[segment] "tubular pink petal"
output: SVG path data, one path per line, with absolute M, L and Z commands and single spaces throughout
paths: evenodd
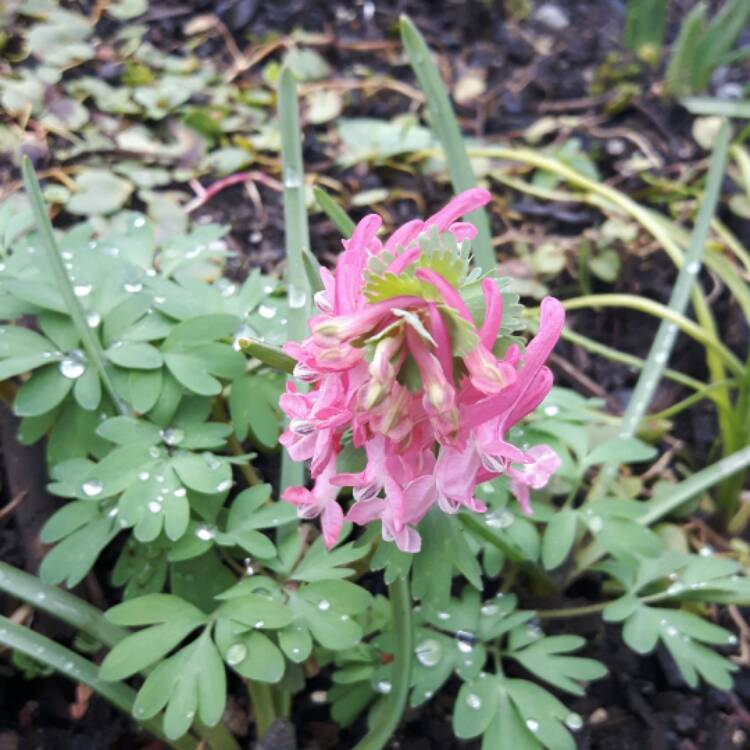
M 419 258 L 422 250 L 418 247 L 414 247 L 407 250 L 395 259 L 388 267 L 388 272 L 397 275 L 403 274 L 404 269 Z
M 321 515 L 321 528 L 323 533 L 324 545 L 328 551 L 335 545 L 339 538 L 343 522 L 344 515 L 342 510 L 338 503 L 334 500 L 327 503 L 324 508 Z
M 383 223 L 380 216 L 376 214 L 370 214 L 362 219 L 357 225 L 351 238 L 343 243 L 346 250 L 339 258 L 336 270 L 336 282 L 334 306 L 336 314 L 345 314 L 350 313 L 357 309 L 363 282 L 363 272 L 368 256 L 368 248 Z
M 473 324 L 473 319 L 468 308 L 459 294 L 453 286 L 441 275 L 429 269 L 420 268 L 416 270 L 415 275 L 421 280 L 433 286 L 441 295 L 445 303 L 454 309 L 465 319 Z
M 435 303 L 429 303 L 427 307 L 428 313 L 430 320 L 430 332 L 437 345 L 436 354 L 441 364 L 445 375 L 449 382 L 453 383 L 453 364 L 450 335 L 440 312 Z
M 469 240 L 473 240 L 477 234 L 477 229 L 471 222 L 455 222 L 448 227 L 448 232 L 454 235 L 456 241 L 459 243 Z
M 448 204 L 435 214 L 426 220 L 425 224 L 429 227 L 435 226 L 441 231 L 447 230 L 449 226 L 458 220 L 462 216 L 486 205 L 491 199 L 491 194 L 486 190 L 479 188 L 472 188 L 461 193 L 452 199 Z
M 421 219 L 414 219 L 401 226 L 398 230 L 396 230 L 386 242 L 384 248 L 387 251 L 395 251 L 399 246 L 405 249 L 415 240 L 423 230 L 425 225 Z
M 485 278 L 482 282 L 481 286 L 485 302 L 485 318 L 480 330 L 480 339 L 482 343 L 487 349 L 492 350 L 498 335 L 502 320 L 503 308 L 503 302 L 501 293 L 496 284 L 490 278 Z

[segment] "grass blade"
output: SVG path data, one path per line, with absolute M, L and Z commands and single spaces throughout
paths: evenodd
M 309 230 L 305 202 L 305 195 L 298 99 L 294 75 L 289 68 L 284 67 L 280 74 L 278 90 L 278 105 L 281 135 L 281 150 L 284 191 L 283 196 L 288 289 L 289 298 L 288 335 L 289 340 L 302 340 L 307 334 L 307 322 L 311 312 L 311 294 L 304 261 L 304 253 L 310 250 Z M 282 457 L 281 480 L 281 489 L 304 484 L 304 465 L 291 460 L 285 450 Z
M 36 577 L 5 563 L 0 561 L 0 590 L 30 604 L 36 609 L 42 610 L 79 631 L 87 634 L 106 645 L 111 647 L 127 635 L 127 631 L 109 622 L 98 609 L 76 596 L 59 588 L 46 584 Z
M 706 96 L 690 96 L 680 98 L 680 102 L 692 115 L 707 116 L 718 116 L 740 118 L 750 118 L 750 100 L 729 100 Z
M 701 268 L 703 253 L 720 194 L 721 184 L 726 167 L 730 140 L 730 130 L 728 122 L 724 121 L 716 138 L 703 195 L 685 256 L 685 261 L 679 272 L 667 307 L 677 316 L 682 317 L 688 303 L 693 285 Z M 674 345 L 678 329 L 673 321 L 663 319 L 656 334 L 644 366 L 622 419 L 619 436 L 623 438 L 633 437 L 650 404 Z M 603 467 L 595 486 L 593 494 L 598 497 L 605 495 L 617 472 L 618 464 L 609 463 Z
M 87 323 L 83 309 L 74 293 L 71 281 L 65 269 L 55 240 L 51 223 L 45 205 L 38 179 L 29 158 L 25 156 L 22 161 L 22 172 L 24 184 L 41 238 L 46 257 L 69 314 L 79 336 L 83 347 L 89 360 L 95 368 L 101 381 L 118 409 L 123 414 L 129 413 L 129 408 L 116 392 L 109 372 L 109 368 L 103 350 L 97 337 Z
M 5 617 L 0 616 L 0 644 L 22 653 L 67 677 L 76 683 L 83 683 L 124 713 L 131 714 L 135 696 L 135 691 L 122 682 L 109 682 L 98 679 L 98 666 L 54 641 Z M 192 737 L 186 736 L 171 742 L 161 731 L 160 716 L 139 723 L 168 746 L 180 750 L 195 750 L 198 744 Z
M 461 132 L 447 93 L 437 68 L 432 60 L 430 51 L 422 35 L 411 20 L 406 16 L 402 16 L 400 22 L 401 37 L 404 48 L 417 78 L 425 94 L 430 115 L 430 124 L 444 150 L 447 166 L 455 192 L 460 192 L 476 186 L 476 182 Z M 496 257 L 492 243 L 488 218 L 484 209 L 480 209 L 465 216 L 476 226 L 478 232 L 474 245 L 475 262 L 485 271 L 491 270 L 496 265 Z
M 326 191 L 321 188 L 316 186 L 314 189 L 314 194 L 316 201 L 321 209 L 342 234 L 346 238 L 351 237 L 355 227 L 355 223 L 341 207 L 330 197 Z
M 697 496 L 738 473 L 750 467 L 750 447 L 746 447 L 698 472 L 676 485 L 661 496 L 647 504 L 647 512 L 635 520 L 642 525 L 649 526 L 661 520 Z M 570 574 L 569 581 L 573 580 L 593 565 L 607 553 L 595 543 L 591 543 L 579 553 L 575 570 Z

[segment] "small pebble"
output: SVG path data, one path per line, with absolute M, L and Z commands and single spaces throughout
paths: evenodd
M 534 12 L 534 19 L 541 24 L 554 31 L 560 31 L 566 29 L 569 25 L 569 19 L 566 13 L 557 5 L 553 3 L 544 3 Z
M 609 716 L 607 710 L 601 707 L 594 710 L 591 714 L 589 718 L 589 724 L 594 725 L 601 724 L 608 720 Z

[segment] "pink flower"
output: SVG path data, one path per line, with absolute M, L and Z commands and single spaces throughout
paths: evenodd
M 345 515 L 338 501 L 339 487 L 352 487 L 354 499 L 345 519 L 361 525 L 379 520 L 384 539 L 411 553 L 420 550 L 421 540 L 415 527 L 435 504 L 446 514 L 466 510 L 484 513 L 485 505 L 474 496 L 477 485 L 504 474 L 525 513 L 529 511 L 530 491 L 544 486 L 559 465 L 559 459 L 547 445 L 521 450 L 507 439 L 509 429 L 539 405 L 552 386 L 552 375 L 544 364 L 561 332 L 564 319 L 563 307 L 553 298 L 543 299 L 538 332 L 523 352 L 513 343 L 501 357 L 494 354 L 503 325 L 503 301 L 500 288 L 491 275 L 481 280 L 483 310 L 476 321 L 464 297 L 476 277 L 468 278 L 465 249 L 452 261 L 449 248 L 468 242 L 477 234 L 473 225 L 459 221 L 461 216 L 489 202 L 490 194 L 477 188 L 461 194 L 430 219 L 409 221 L 383 243 L 376 237 L 382 221 L 375 215 L 364 218 L 344 245 L 334 273 L 322 269 L 323 290 L 315 295 L 319 313 L 310 320 L 311 336 L 301 343 L 289 342 L 284 349 L 297 360 L 295 375 L 313 389 L 302 394 L 290 383 L 279 404 L 291 421 L 281 440 L 294 460 L 310 460 L 314 489 L 289 488 L 282 497 L 297 506 L 301 518 L 321 517 L 325 544 L 330 547 L 337 539 Z M 336 463 L 343 444 L 362 451 L 366 469 L 357 473 L 337 473 Z
M 305 519 L 312 519 L 320 516 L 325 546 L 330 549 L 338 540 L 343 522 L 343 511 L 337 501 L 340 488 L 330 483 L 330 479 L 335 471 L 335 457 L 323 469 L 317 478 L 312 491 L 302 487 L 290 487 L 282 494 L 282 499 L 297 506 L 298 517 Z
M 529 449 L 526 456 L 531 459 L 528 463 L 524 463 L 517 469 L 513 467 L 506 469 L 506 473 L 511 479 L 510 488 L 519 502 L 524 513 L 531 514 L 529 489 L 541 489 L 547 484 L 552 474 L 556 472 L 561 462 L 559 457 L 548 445 L 536 445 Z

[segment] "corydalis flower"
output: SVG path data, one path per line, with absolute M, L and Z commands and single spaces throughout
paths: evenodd
M 288 488 L 283 499 L 296 504 L 301 518 L 321 516 L 326 546 L 336 543 L 343 519 L 359 524 L 380 520 L 384 537 L 405 551 L 418 552 L 421 542 L 415 527 L 435 503 L 446 514 L 465 508 L 482 513 L 486 506 L 473 496 L 477 485 L 505 474 L 524 512 L 530 512 L 530 490 L 542 488 L 559 466 L 559 458 L 547 445 L 521 449 L 507 441 L 508 430 L 537 407 L 552 387 L 552 376 L 545 363 L 565 323 L 562 305 L 552 297 L 542 301 L 539 330 L 523 352 L 506 337 L 501 280 L 469 270 L 468 244 L 477 231 L 459 217 L 489 202 L 489 192 L 476 189 L 463 192 L 430 219 L 409 221 L 383 243 L 376 237 L 382 221 L 375 214 L 364 218 L 344 245 L 335 273 L 322 269 L 323 290 L 315 296 L 319 313 L 310 319 L 311 336 L 301 343 L 288 343 L 284 349 L 298 361 L 294 374 L 313 388 L 301 393 L 291 382 L 279 403 L 291 421 L 281 440 L 294 460 L 309 460 L 314 489 Z M 349 442 L 366 464 L 362 472 L 345 473 L 336 468 L 339 455 Z M 354 502 L 345 516 L 337 498 L 340 487 L 352 487 Z

